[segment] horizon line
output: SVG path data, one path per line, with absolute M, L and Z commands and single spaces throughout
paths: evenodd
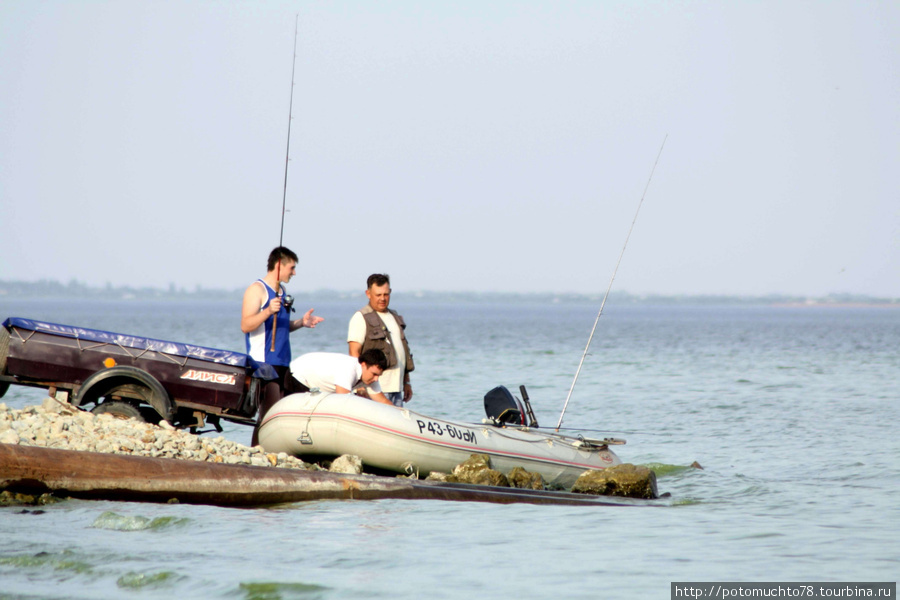
M 138 287 L 130 285 L 89 285 L 76 280 L 64 283 L 54 280 L 43 279 L 38 281 L 0 280 L 0 297 L 57 296 L 69 293 L 92 295 L 102 293 L 111 293 L 160 297 L 171 296 L 196 296 L 214 294 L 241 294 L 245 288 L 205 287 L 198 284 L 192 289 L 172 283 L 164 287 L 147 285 Z M 611 295 L 639 300 L 658 299 L 708 299 L 760 300 L 790 302 L 854 302 L 865 301 L 883 303 L 900 303 L 900 297 L 852 292 L 831 292 L 820 294 L 777 292 L 758 293 L 706 292 L 693 293 L 685 292 L 668 293 L 664 292 L 632 292 L 625 290 L 612 290 Z M 595 299 L 603 296 L 604 292 L 502 291 L 409 289 L 402 292 L 403 296 L 412 298 L 439 295 L 451 297 L 465 296 L 539 298 L 578 298 Z M 332 288 L 320 288 L 316 290 L 292 291 L 293 296 L 327 295 L 340 297 L 363 296 L 364 292 L 357 289 L 343 290 Z

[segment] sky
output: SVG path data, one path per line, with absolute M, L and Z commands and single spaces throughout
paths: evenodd
M 265 258 L 280 239 L 301 257 L 290 291 L 362 290 L 370 272 L 390 273 L 394 292 L 433 291 L 604 293 L 622 255 L 613 290 L 638 294 L 819 295 L 844 293 L 900 298 L 900 3 L 893 1 L 590 1 L 328 2 L 4 0 L 0 5 L 0 281 L 74 280 L 89 285 L 239 289 L 265 274 Z

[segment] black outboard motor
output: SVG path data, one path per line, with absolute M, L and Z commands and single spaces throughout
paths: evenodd
M 497 425 L 506 424 L 521 425 L 525 425 L 525 411 L 519 400 L 512 395 L 506 387 L 502 386 L 498 386 L 488 392 L 484 397 L 485 412 L 490 419 Z

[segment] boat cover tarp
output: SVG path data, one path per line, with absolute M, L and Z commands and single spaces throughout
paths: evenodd
M 204 347 L 143 337 L 72 326 L 10 316 L 2 325 L 8 329 L 14 327 L 24 330 L 44 333 L 100 343 L 106 343 L 118 346 L 151 351 L 241 367 L 249 367 L 255 370 L 262 366 L 246 354 L 225 350 Z

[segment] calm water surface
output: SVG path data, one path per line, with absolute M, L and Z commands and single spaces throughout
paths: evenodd
M 900 566 L 900 434 L 900 309 L 848 308 L 607 306 L 566 414 L 564 427 L 594 429 L 629 440 L 616 451 L 625 462 L 655 466 L 666 499 L 638 507 L 559 507 L 392 500 L 313 502 L 261 509 L 75 501 L 35 509 L 0 508 L 0 598 L 559 598 L 668 598 L 670 581 L 896 581 Z M 418 369 L 413 375 L 416 411 L 466 421 L 481 421 L 483 394 L 496 385 L 527 386 L 541 426 L 555 426 L 598 307 L 566 304 L 405 304 L 399 294 L 392 300 L 407 320 Z M 19 316 L 243 351 L 234 302 L 78 302 L 0 300 L 0 317 Z M 293 334 L 294 354 L 320 350 L 344 352 L 347 320 L 362 301 L 315 304 L 325 323 Z M 40 391 L 13 388 L 2 401 L 15 408 L 41 401 Z M 226 423 L 226 437 L 249 443 L 250 428 Z M 697 460 L 704 470 L 686 468 Z

